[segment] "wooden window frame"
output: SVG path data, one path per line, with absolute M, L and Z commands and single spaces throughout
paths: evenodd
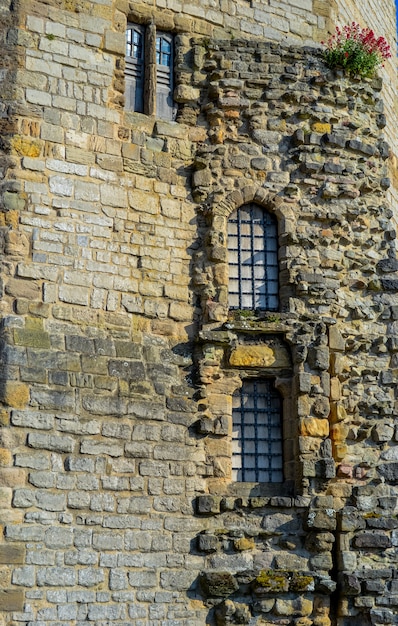
M 173 98 L 174 78 L 174 38 L 172 34 L 156 30 L 155 24 L 141 26 L 128 22 L 126 34 L 131 30 L 140 33 L 143 39 L 143 55 L 141 60 L 126 56 L 125 84 L 126 88 L 126 110 L 142 113 L 149 116 L 154 116 L 164 120 L 171 121 L 175 120 L 176 110 Z M 158 41 L 162 49 L 162 42 L 167 42 L 169 46 L 167 55 L 163 50 L 159 50 Z M 161 62 L 168 59 L 168 64 Z M 160 63 L 156 62 L 160 55 Z M 134 73 L 139 78 L 134 79 Z M 128 79 L 131 75 L 132 80 Z

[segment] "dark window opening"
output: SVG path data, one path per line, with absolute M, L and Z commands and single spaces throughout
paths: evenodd
M 278 483 L 283 482 L 283 448 L 282 425 L 282 400 L 271 379 L 251 379 L 243 381 L 242 386 L 233 396 L 232 420 L 233 424 L 232 443 L 232 477 L 235 482 L 251 482 Z
M 250 204 L 241 207 L 230 216 L 228 223 L 229 286 L 229 309 L 266 310 L 273 311 L 279 309 L 278 248 L 278 237 L 277 222 L 274 216 L 255 204 Z

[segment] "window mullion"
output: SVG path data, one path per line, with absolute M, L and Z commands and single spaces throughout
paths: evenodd
M 150 24 L 146 29 L 145 34 L 145 47 L 146 51 L 145 62 L 145 75 L 144 98 L 144 113 L 148 115 L 156 115 L 156 36 L 156 28 L 154 24 Z

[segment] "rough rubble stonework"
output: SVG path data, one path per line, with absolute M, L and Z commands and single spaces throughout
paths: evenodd
M 366 20 L 378 13 L 371 2 L 259 2 L 131 2 L 68 0 L 37 2 L 0 3 L 2 33 L 0 199 L 1 290 L 0 485 L 2 540 L 0 544 L 0 626 L 192 626 L 242 624 L 253 626 L 376 626 L 397 624 L 398 466 L 397 395 L 398 349 L 398 264 L 393 223 L 395 188 L 393 99 L 395 75 L 392 64 L 383 71 L 384 80 L 359 81 L 325 69 L 317 43 L 333 30 L 337 18 Z M 283 399 L 284 484 L 236 483 L 231 480 L 231 397 L 247 377 L 272 376 Z M 279 232 L 279 311 L 228 311 L 227 221 L 233 210 L 252 202 L 276 216 Z M 176 123 L 124 110 L 124 33 L 127 20 L 175 34 L 175 98 L 179 106 Z M 382 26 L 394 10 L 392 1 L 373 26 Z

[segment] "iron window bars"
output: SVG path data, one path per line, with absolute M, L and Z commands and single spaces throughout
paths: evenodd
M 241 482 L 251 482 L 278 483 L 283 482 L 282 421 L 282 402 L 280 394 L 275 388 L 271 379 L 250 379 L 243 381 L 242 386 L 233 396 L 232 420 L 233 424 L 232 443 L 232 476 L 234 481 Z
M 278 242 L 277 221 L 274 216 L 255 204 L 247 204 L 232 213 L 228 222 L 229 285 L 229 309 L 265 310 L 274 311 L 279 309 L 278 293 L 279 289 L 278 270 Z

